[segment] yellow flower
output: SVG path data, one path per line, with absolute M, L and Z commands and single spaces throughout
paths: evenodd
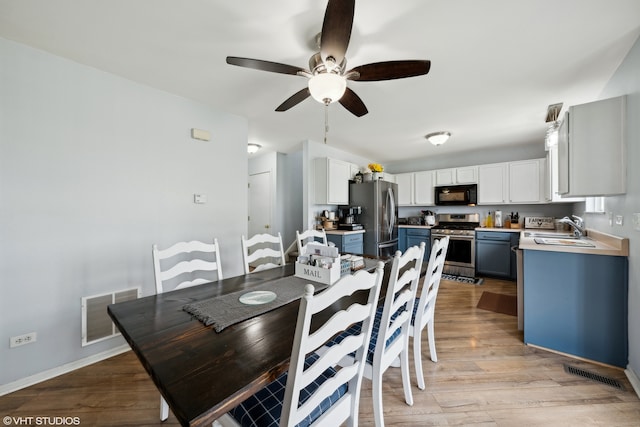
M 368 163 L 368 168 L 373 172 L 383 172 L 383 167 L 381 164 L 375 163 L 370 163 L 369 165 Z

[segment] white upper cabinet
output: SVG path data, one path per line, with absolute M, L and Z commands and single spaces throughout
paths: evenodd
M 423 171 L 421 172 L 395 174 L 395 181 L 398 186 L 398 206 L 434 206 L 434 171 Z
M 435 173 L 435 185 L 439 186 L 443 185 L 462 184 L 470 184 L 478 182 L 478 166 L 470 166 L 468 167 L 453 168 L 436 170 Z
M 349 203 L 349 180 L 351 177 L 351 164 L 347 162 L 335 159 L 327 158 L 315 158 L 315 204 L 328 205 L 340 205 Z
M 434 171 L 423 171 L 421 172 L 415 172 L 414 177 L 414 204 L 422 206 L 434 206 Z
M 544 202 L 544 181 L 545 159 L 534 159 L 522 161 L 509 162 L 509 203 L 539 203 Z
M 622 194 L 626 193 L 626 140 L 625 129 L 626 107 L 626 96 L 622 96 L 569 107 L 560 129 L 558 147 L 558 169 L 559 193 L 563 196 L 600 196 Z
M 409 206 L 414 204 L 414 173 L 401 173 L 395 175 L 395 181 L 398 187 L 398 206 Z
M 495 164 L 480 165 L 478 168 L 478 204 L 503 204 L 507 202 L 508 196 L 508 163 L 499 163 Z

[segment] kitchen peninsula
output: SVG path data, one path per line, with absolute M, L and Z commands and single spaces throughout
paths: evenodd
M 587 229 L 587 239 L 541 238 L 530 232 L 522 231 L 519 247 L 523 251 L 524 267 L 524 340 L 527 344 L 618 367 L 626 368 L 628 361 L 628 270 L 629 240 Z

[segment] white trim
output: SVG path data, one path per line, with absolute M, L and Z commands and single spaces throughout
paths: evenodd
M 634 371 L 628 366 L 624 371 L 628 379 L 639 398 L 640 398 L 640 380 Z
M 126 352 L 131 349 L 127 343 L 112 349 L 90 356 L 35 374 L 4 385 L 0 385 L 0 396 L 5 395 L 58 376 L 109 358 Z

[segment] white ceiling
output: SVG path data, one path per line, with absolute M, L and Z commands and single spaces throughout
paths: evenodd
M 370 110 L 368 114 L 358 119 L 338 104 L 330 105 L 328 144 L 383 162 L 454 153 L 462 150 L 530 143 L 543 140 L 547 105 L 562 102 L 566 106 L 595 100 L 640 34 L 640 0 L 401 0 L 357 0 L 352 38 L 347 52 L 348 68 L 367 63 L 400 59 L 431 59 L 431 71 L 425 76 L 382 82 L 348 82 Z M 324 141 L 324 107 L 310 98 L 286 112 L 273 111 L 284 100 L 307 85 L 304 77 L 276 74 L 226 65 L 226 55 L 268 60 L 306 68 L 314 47 L 314 38 L 321 28 L 327 0 L 101 0 L 0 0 L 0 36 L 145 84 L 249 118 L 249 141 L 285 153 L 303 140 Z M 454 135 L 444 146 L 434 147 L 424 141 L 425 133 L 448 129 Z

